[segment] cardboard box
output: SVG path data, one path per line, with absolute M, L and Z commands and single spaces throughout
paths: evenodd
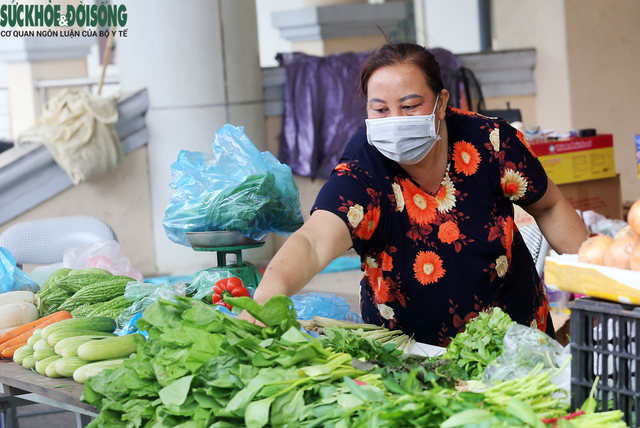
M 611 134 L 604 134 L 591 137 L 578 138 L 532 143 L 531 146 L 549 176 L 557 185 L 611 177 L 616 175 L 615 169 L 613 145 L 613 138 Z
M 622 200 L 619 175 L 614 177 L 559 185 L 558 187 L 569 202 L 574 208 L 583 211 L 592 210 L 611 219 L 624 219 L 623 214 Z
M 569 292 L 627 304 L 640 305 L 640 272 L 578 262 L 578 254 L 565 254 L 556 256 L 549 256 L 545 258 L 545 284 Z

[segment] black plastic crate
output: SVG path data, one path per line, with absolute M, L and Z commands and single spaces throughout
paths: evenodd
M 588 397 L 597 375 L 601 377 L 594 394 L 598 402 L 597 411 L 606 411 L 616 409 L 623 411 L 625 421 L 629 426 L 638 428 L 640 422 L 637 416 L 640 405 L 640 377 L 635 374 L 640 358 L 640 339 L 636 333 L 640 331 L 640 307 L 589 298 L 581 298 L 567 304 L 571 311 L 570 328 L 572 360 L 571 365 L 571 376 L 572 408 L 579 408 Z

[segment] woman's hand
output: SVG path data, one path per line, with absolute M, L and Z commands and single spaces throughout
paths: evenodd
M 262 327 L 266 326 L 261 322 L 256 319 L 245 310 L 243 310 L 237 318 L 242 319 L 254 324 L 258 325 Z
M 332 260 L 346 252 L 352 245 L 351 237 L 347 226 L 340 217 L 328 211 L 318 210 L 313 213 L 308 221 L 288 239 L 269 264 L 260 283 L 253 296 L 254 300 L 259 304 L 263 304 L 273 296 L 279 294 L 291 296 L 300 291 L 312 278 L 329 264 Z M 264 325 L 244 310 L 238 318 L 260 325 Z

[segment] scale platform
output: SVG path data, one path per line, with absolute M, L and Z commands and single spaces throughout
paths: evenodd
M 206 231 L 202 232 L 186 232 L 187 240 L 195 251 L 208 252 L 217 252 L 217 266 L 205 270 L 210 271 L 225 271 L 241 279 L 246 288 L 256 289 L 263 275 L 251 262 L 243 262 L 242 255 L 242 250 L 261 247 L 265 244 L 265 240 L 258 241 L 248 237 L 237 231 Z M 235 263 L 227 264 L 227 254 L 234 253 L 236 257 Z
M 186 232 L 187 240 L 195 251 L 234 251 L 240 249 L 258 248 L 264 245 L 266 240 L 258 241 L 248 237 L 237 231 L 207 231 L 203 232 Z

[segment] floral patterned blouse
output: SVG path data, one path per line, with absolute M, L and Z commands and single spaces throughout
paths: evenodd
M 421 342 L 444 346 L 478 313 L 490 307 L 499 306 L 516 321 L 545 331 L 549 307 L 543 284 L 538 275 L 531 256 L 514 222 L 513 203 L 524 206 L 539 200 L 547 190 L 547 175 L 523 135 L 502 119 L 492 118 L 448 107 L 446 118 L 449 136 L 448 165 L 438 190 L 435 194 L 424 190 L 396 163 L 386 158 L 367 142 L 365 128 L 358 131 L 347 145 L 340 162 L 320 192 L 313 208 L 333 212 L 345 221 L 351 234 L 354 248 L 361 258 L 363 274 L 360 292 L 362 316 L 366 322 L 401 330 Z

